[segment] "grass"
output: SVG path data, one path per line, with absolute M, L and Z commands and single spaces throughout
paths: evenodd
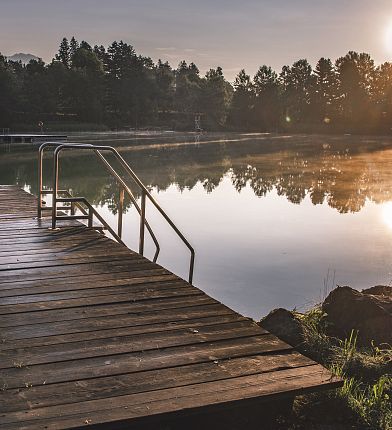
M 356 421 L 354 428 L 367 428 L 385 430 L 392 430 L 392 349 L 390 345 L 377 346 L 373 345 L 369 348 L 359 348 L 357 344 L 357 333 L 353 331 L 347 339 L 341 340 L 327 336 L 324 315 L 320 305 L 303 314 L 295 314 L 296 318 L 300 321 L 303 328 L 304 336 L 303 352 L 315 359 L 331 370 L 333 374 L 344 379 L 344 385 L 333 393 L 322 394 L 324 403 L 331 402 L 335 404 L 333 415 L 349 416 L 351 421 Z M 316 401 L 321 401 L 319 396 Z

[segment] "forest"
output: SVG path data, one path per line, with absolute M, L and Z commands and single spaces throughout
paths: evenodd
M 376 64 L 369 54 L 351 51 L 336 60 L 321 58 L 313 68 L 306 59 L 301 59 L 277 72 L 267 65 L 261 65 L 253 77 L 241 69 L 233 83 L 227 82 L 221 67 L 208 70 L 203 77 L 196 64 L 183 61 L 174 69 L 167 61 L 158 60 L 155 64 L 151 58 L 139 55 L 130 44 L 115 41 L 107 48 L 72 39 L 63 38 L 55 56 L 48 65 L 41 60 L 32 60 L 27 64 L 8 60 L 0 53 L 0 126 L 15 130 L 36 129 L 38 122 L 43 121 L 46 127 L 62 129 L 136 129 L 154 127 L 178 130 L 195 131 L 195 116 L 200 115 L 200 127 L 205 131 L 224 130 L 270 132 L 291 131 L 302 132 L 390 133 L 392 124 L 392 63 Z

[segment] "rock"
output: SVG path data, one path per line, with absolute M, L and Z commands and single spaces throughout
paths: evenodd
M 347 338 L 350 334 L 352 330 L 358 331 L 358 337 L 357 341 L 359 346 L 370 346 L 373 340 L 378 345 L 383 343 L 392 344 L 392 292 L 384 287 L 377 286 L 361 292 L 346 286 L 344 287 L 338 287 L 331 292 L 325 300 L 322 306 L 323 311 L 327 314 L 325 318 L 328 324 L 328 334 L 343 339 Z
M 367 289 L 363 289 L 362 292 L 364 294 L 369 294 L 376 295 L 387 296 L 392 297 L 392 286 L 378 285 Z
M 258 323 L 260 326 L 292 346 L 297 347 L 303 342 L 304 338 L 303 329 L 300 323 L 292 312 L 282 308 L 279 308 L 272 311 Z

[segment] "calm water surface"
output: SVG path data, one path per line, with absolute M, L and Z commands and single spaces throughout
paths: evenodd
M 390 284 L 392 279 L 392 138 L 340 136 L 293 136 L 250 134 L 205 135 L 198 139 L 191 135 L 110 135 L 93 134 L 71 137 L 71 141 L 87 141 L 115 145 L 196 249 L 196 260 L 194 284 L 225 304 L 246 315 L 259 319 L 274 307 L 303 308 L 320 300 L 335 284 L 352 286 L 359 289 L 377 284 Z M 69 152 L 63 156 L 59 187 L 70 189 L 74 195 L 87 197 L 115 227 L 118 188 L 94 157 Z M 0 184 L 17 184 L 36 193 L 36 147 L 0 148 Z M 156 233 L 162 249 L 158 262 L 183 277 L 187 278 L 188 256 L 187 250 L 150 204 L 147 208 L 147 217 Z M 135 210 L 128 203 L 124 220 L 124 233 L 127 244 L 136 250 L 138 239 L 138 221 Z M 153 247 L 147 240 L 147 256 L 152 259 Z

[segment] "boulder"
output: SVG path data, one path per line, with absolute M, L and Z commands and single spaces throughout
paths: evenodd
M 259 322 L 260 326 L 292 346 L 296 347 L 303 343 L 304 338 L 303 329 L 301 324 L 292 312 L 282 308 L 273 310 Z
M 331 292 L 323 303 L 322 308 L 326 315 L 328 334 L 343 339 L 347 338 L 353 329 L 358 332 L 358 336 L 357 341 L 359 346 L 370 346 L 372 341 L 378 345 L 385 343 L 392 345 L 392 287 L 376 286 L 361 292 L 346 286 L 344 287 L 338 287 Z
M 392 287 L 383 285 L 378 285 L 365 289 L 363 289 L 362 292 L 364 294 L 370 294 L 380 296 L 385 296 L 392 297 Z

